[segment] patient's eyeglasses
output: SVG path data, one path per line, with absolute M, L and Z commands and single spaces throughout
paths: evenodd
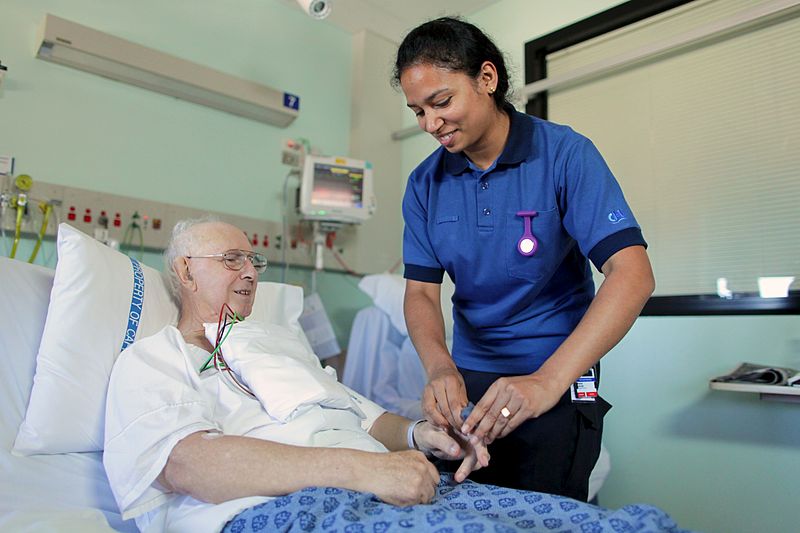
M 266 271 L 267 267 L 267 258 L 263 255 L 259 253 L 244 250 L 232 249 L 222 253 L 196 256 L 184 256 L 189 259 L 198 258 L 212 258 L 222 261 L 225 268 L 235 271 L 240 271 L 244 266 L 246 260 L 250 260 L 257 273 L 262 273 Z

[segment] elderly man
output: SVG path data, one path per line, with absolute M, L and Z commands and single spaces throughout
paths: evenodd
M 266 259 L 253 251 L 244 233 L 232 225 L 213 221 L 183 221 L 175 227 L 165 258 L 173 291 L 180 304 L 178 327 L 168 326 L 154 336 L 140 340 L 120 355 L 112 374 L 108 392 L 104 465 L 124 518 L 136 517 L 137 526 L 144 531 L 218 531 L 236 514 L 269 498 L 313 486 L 336 487 L 372 493 L 385 502 L 401 506 L 430 502 L 440 477 L 422 451 L 450 459 L 464 459 L 455 479 L 462 482 L 470 472 L 488 464 L 488 454 L 482 443 L 447 434 L 426 422 L 416 423 L 388 412 L 332 379 L 302 341 L 285 328 L 240 322 L 230 328 L 231 339 L 251 338 L 268 353 L 254 355 L 245 348 L 249 375 L 236 375 L 236 365 L 209 365 L 216 347 L 211 340 L 224 305 L 243 318 L 251 313 L 259 274 L 266 269 Z M 287 387 L 286 379 L 298 394 L 283 394 Z

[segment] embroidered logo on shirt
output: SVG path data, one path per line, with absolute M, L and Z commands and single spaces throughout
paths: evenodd
M 626 216 L 622 212 L 621 210 L 614 210 L 608 214 L 608 219 L 612 224 L 616 224 L 624 220 L 626 220 Z

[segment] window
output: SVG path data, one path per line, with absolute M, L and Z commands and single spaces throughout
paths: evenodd
M 552 121 L 568 124 L 594 141 L 614 171 L 645 233 L 658 287 L 644 314 L 800 313 L 800 296 L 795 290 L 789 298 L 759 299 L 758 277 L 800 277 L 800 68 L 800 11 L 785 2 L 741 0 L 698 0 L 691 2 L 661 2 L 662 13 L 642 15 L 641 2 L 629 2 L 583 22 L 583 30 L 571 32 L 592 37 L 579 43 L 565 42 L 559 50 L 546 37 L 526 44 L 527 82 L 544 73 L 553 87 L 529 102 L 528 111 L 544 111 Z M 560 30 L 562 42 L 571 28 Z M 646 2 L 652 11 L 660 2 Z

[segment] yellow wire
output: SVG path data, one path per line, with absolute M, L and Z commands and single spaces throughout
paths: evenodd
M 42 224 L 39 232 L 37 241 L 28 262 L 33 263 L 38 253 L 43 241 L 49 221 L 50 215 L 52 211 L 52 207 L 49 203 L 47 204 L 40 204 L 40 209 L 43 209 L 44 213 Z
M 25 206 L 18 204 L 17 207 L 17 213 L 15 231 L 15 235 L 10 256 L 10 258 L 14 258 L 16 253 L 17 248 L 20 241 L 22 220 Z

